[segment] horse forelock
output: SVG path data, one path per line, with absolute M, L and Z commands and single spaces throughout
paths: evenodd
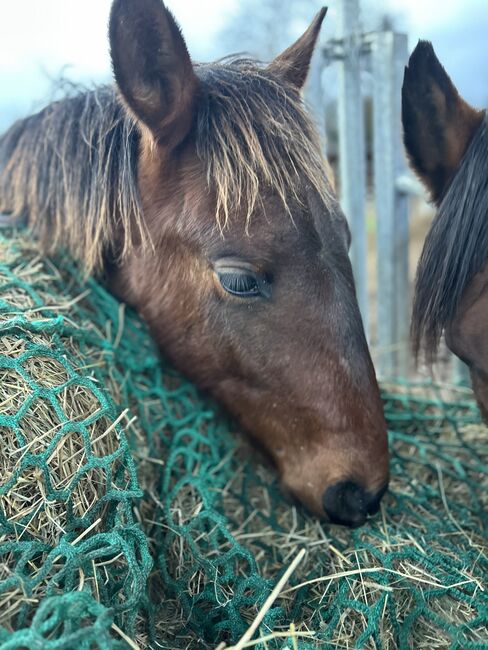
M 458 169 L 441 201 L 436 215 L 426 238 L 419 262 L 416 276 L 411 331 L 412 343 L 417 357 L 422 350 L 431 364 L 435 359 L 443 331 L 454 319 L 463 294 L 472 279 L 483 267 L 488 259 L 488 120 L 486 116 L 469 146 Z
M 113 87 L 103 86 L 53 103 L 39 113 L 16 123 L 0 140 L 0 211 L 10 212 L 15 218 L 28 214 L 29 223 L 50 251 L 61 243 L 80 259 L 88 272 L 102 270 L 107 255 L 123 257 L 132 249 L 134 241 L 148 243 L 137 182 L 140 132 L 133 117 L 127 112 Z M 235 59 L 195 67 L 202 86 L 192 133 L 197 156 L 206 174 L 205 182 L 216 196 L 216 219 L 221 228 L 232 218 L 244 214 L 247 225 L 254 211 L 260 208 L 266 191 L 271 191 L 280 198 L 285 212 L 291 213 L 291 204 L 302 200 L 307 187 L 314 188 L 328 205 L 332 198 L 330 171 L 321 151 L 319 138 L 298 94 L 254 61 Z
M 316 190 L 328 206 L 332 198 L 330 169 L 321 151 L 320 139 L 298 93 L 255 62 L 247 59 L 228 59 L 220 63 L 198 66 L 196 70 L 202 85 L 202 94 L 196 122 L 196 140 L 197 154 L 205 165 L 208 185 L 215 190 L 217 201 L 216 216 L 221 227 L 237 212 L 244 213 L 247 222 L 262 202 L 265 189 L 278 195 L 285 211 L 291 214 L 291 202 L 303 203 L 304 188 L 308 187 Z

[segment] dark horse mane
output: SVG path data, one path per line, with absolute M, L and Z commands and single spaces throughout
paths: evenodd
M 416 356 L 424 349 L 428 361 L 434 362 L 443 331 L 454 318 L 463 293 L 474 276 L 482 269 L 488 258 L 488 118 L 485 116 L 439 206 L 437 213 L 426 238 L 417 270 L 411 332 L 414 349 Z
M 142 229 L 136 176 L 139 135 L 134 122 L 128 118 L 112 87 L 102 86 L 92 90 L 81 89 L 74 95 L 53 103 L 38 113 L 15 123 L 0 139 L 0 211 L 10 213 L 14 219 L 26 219 L 47 250 L 52 251 L 61 243 L 84 261 L 89 271 L 102 268 L 103 256 L 113 247 L 112 236 L 119 219 L 127 231 L 126 247 L 135 225 Z
M 0 212 L 10 213 L 14 219 L 25 217 L 48 251 L 61 244 L 82 261 L 88 272 L 101 270 L 106 256 L 124 256 L 132 249 L 134 238 L 147 244 L 149 239 L 144 227 L 137 181 L 137 170 L 140 135 L 138 126 L 125 108 L 114 86 L 101 86 L 51 104 L 41 112 L 18 122 L 0 138 Z M 321 152 L 318 135 L 305 111 L 299 94 L 254 61 L 235 59 L 223 62 L 194 66 L 200 81 L 200 99 L 192 133 L 198 158 L 203 162 L 208 187 L 216 195 L 216 219 L 221 229 L 237 209 L 245 209 L 248 220 L 260 201 L 264 186 L 276 192 L 289 212 L 290 199 L 299 199 L 303 183 L 317 190 L 327 203 L 330 196 L 329 171 Z

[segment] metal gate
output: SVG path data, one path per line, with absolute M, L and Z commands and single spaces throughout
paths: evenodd
M 420 184 L 409 173 L 402 140 L 401 109 L 401 89 L 404 71 L 408 58 L 408 39 L 406 34 L 387 30 L 364 33 L 360 30 L 360 0 L 338 0 L 338 24 L 335 38 L 328 40 L 322 48 L 312 82 L 315 86 L 312 102 L 317 104 L 317 84 L 326 65 L 336 65 L 338 70 L 338 90 L 337 97 L 338 119 L 340 200 L 352 232 L 351 258 L 356 284 L 358 299 L 367 335 L 371 342 L 370 307 L 374 306 L 376 314 L 376 334 L 373 351 L 376 368 L 380 376 L 407 376 L 412 366 L 409 342 L 409 330 L 411 306 L 409 275 L 409 200 L 411 194 L 424 194 Z M 376 235 L 377 278 L 376 305 L 368 301 L 367 272 L 366 194 L 367 190 L 363 99 L 361 70 L 366 67 L 371 72 L 372 86 L 373 128 L 372 156 Z M 465 366 L 457 361 L 454 365 L 454 380 L 466 379 Z

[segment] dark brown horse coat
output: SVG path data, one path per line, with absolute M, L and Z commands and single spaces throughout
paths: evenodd
M 87 271 L 104 272 L 113 291 L 136 308 L 147 321 L 156 340 L 173 363 L 220 400 L 275 460 L 286 487 L 312 510 L 340 524 L 359 525 L 376 509 L 388 479 L 387 437 L 379 393 L 360 318 L 348 254 L 349 230 L 339 207 L 314 128 L 305 110 L 300 96 L 325 10 L 320 12 L 302 37 L 268 66 L 237 58 L 203 66 L 192 63 L 176 22 L 159 0 L 114 0 L 110 23 L 110 43 L 116 86 L 82 92 L 14 125 L 0 141 L 0 208 L 16 217 L 24 214 L 48 250 L 62 244 L 84 262 Z
M 425 242 L 417 272 L 412 321 L 412 335 L 415 354 L 424 350 L 429 361 L 433 362 L 443 331 L 449 348 L 469 366 L 474 391 L 484 418 L 488 421 L 488 127 L 485 112 L 474 109 L 463 100 L 438 60 L 430 43 L 420 40 L 411 57 L 405 75 L 403 89 L 403 118 L 405 145 L 413 167 L 427 187 L 437 208 L 437 213 Z

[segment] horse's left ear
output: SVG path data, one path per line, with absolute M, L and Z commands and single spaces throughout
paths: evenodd
M 402 91 L 402 117 L 405 147 L 413 168 L 430 191 L 433 200 L 438 204 L 453 177 L 472 139 L 482 122 L 484 113 L 473 108 L 461 97 L 453 83 L 438 59 L 430 42 L 420 40 L 410 58 L 405 70 Z
M 115 80 L 123 98 L 136 119 L 147 127 L 158 144 L 171 149 L 178 145 L 188 133 L 193 121 L 198 82 L 182 35 L 176 22 L 161 0 L 114 0 L 110 15 L 109 30 L 110 48 Z
M 308 73 L 312 56 L 318 37 L 322 23 L 327 12 L 327 8 L 323 7 L 316 15 L 309 27 L 301 37 L 292 45 L 279 55 L 269 64 L 268 69 L 275 74 L 283 78 L 298 90 L 302 89 L 305 83 Z

